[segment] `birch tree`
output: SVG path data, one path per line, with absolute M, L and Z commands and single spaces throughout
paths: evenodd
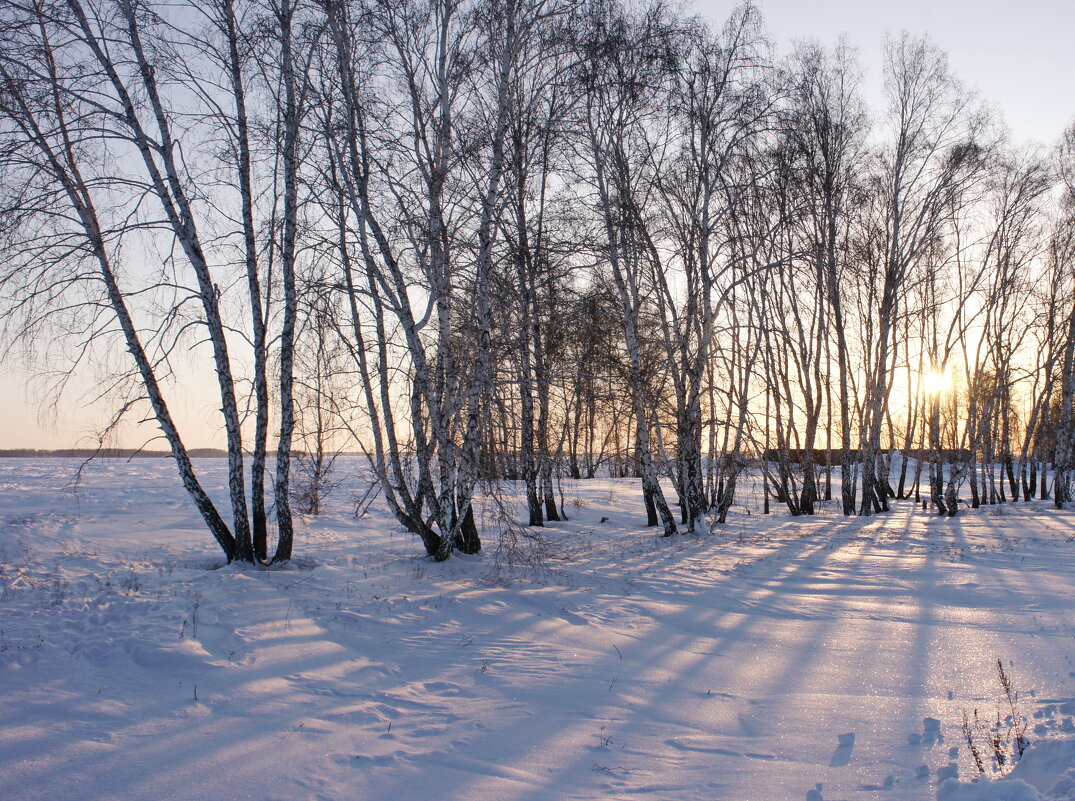
M 865 353 L 865 383 L 861 430 L 862 500 L 858 511 L 865 515 L 887 507 L 888 486 L 879 469 L 881 435 L 894 365 L 894 332 L 907 291 L 907 284 L 938 235 L 951 194 L 974 175 L 981 162 L 982 147 L 976 139 L 980 122 L 970 98 L 949 73 L 944 54 L 926 40 L 915 40 L 905 34 L 886 43 L 886 91 L 890 105 L 885 123 L 887 142 L 877 158 L 871 188 L 873 208 L 866 248 L 862 251 L 866 279 L 871 293 L 872 332 Z
M 618 296 L 628 358 L 635 440 L 649 525 L 660 525 L 665 536 L 676 534 L 677 527 L 660 485 L 653 438 L 653 401 L 648 395 L 643 366 L 641 317 L 648 295 L 646 278 L 651 271 L 661 271 L 647 217 L 654 185 L 652 169 L 659 148 L 654 138 L 661 136 L 657 120 L 668 116 L 668 81 L 676 65 L 679 46 L 674 29 L 662 6 L 652 6 L 641 10 L 637 16 L 603 2 L 590 5 L 579 42 L 579 124 L 585 136 L 582 154 L 588 169 L 585 178 L 594 189 L 594 204 L 601 220 L 603 239 L 601 257 L 607 260 Z
M 227 3 L 193 9 L 130 1 L 89 5 L 77 0 L 43 3 L 4 3 L 4 20 L 11 33 L 0 56 L 5 84 L 5 168 L 17 182 L 43 190 L 29 207 L 16 200 L 19 212 L 44 224 L 58 212 L 74 227 L 50 230 L 51 239 L 35 242 L 49 253 L 50 263 L 7 277 L 17 301 L 8 312 L 40 320 L 49 313 L 32 287 L 92 252 L 125 348 L 133 357 L 140 388 L 177 462 L 182 480 L 228 559 L 268 560 L 262 481 L 268 413 L 268 381 L 265 371 L 267 300 L 261 294 L 266 269 L 255 254 L 251 128 L 242 70 L 252 68 L 241 54 L 251 30 L 241 31 L 236 7 Z M 272 232 L 284 299 L 279 341 L 282 368 L 276 387 L 282 413 L 276 479 L 278 542 L 272 561 L 288 560 L 292 547 L 290 515 L 286 498 L 290 425 L 289 351 L 294 322 L 300 96 L 292 4 L 250 4 L 243 25 L 258 24 L 258 34 L 280 58 L 271 61 L 272 84 L 279 76 L 285 96 L 268 117 L 269 152 L 280 156 L 283 167 L 266 169 L 271 204 L 281 201 L 283 224 Z M 215 372 L 228 459 L 230 526 L 200 487 L 163 393 L 171 356 L 198 331 Z M 255 436 L 251 504 L 247 497 L 244 473 L 244 439 L 239 388 L 248 354 L 231 332 L 249 332 L 254 370 Z M 121 264 L 131 265 L 130 275 L 158 275 L 149 285 L 125 290 Z M 83 331 L 90 339 L 102 332 L 99 307 L 78 305 L 95 322 Z M 231 319 L 226 297 L 234 294 L 253 325 Z M 10 244 L 15 260 L 25 258 L 34 248 L 15 232 Z M 137 295 L 143 312 L 156 312 L 142 323 L 132 300 Z M 228 79 L 210 78 L 214 57 Z M 236 275 L 245 276 L 245 296 L 236 290 Z M 240 222 L 231 214 L 236 186 Z

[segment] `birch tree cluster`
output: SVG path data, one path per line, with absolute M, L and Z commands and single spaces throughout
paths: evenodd
M 640 478 L 648 522 L 666 536 L 725 523 L 745 474 L 763 480 L 765 503 L 809 516 L 830 503 L 844 514 L 872 515 L 910 498 L 949 516 L 967 505 L 1042 498 L 1067 503 L 1075 473 L 1075 125 L 1050 149 L 1013 143 L 989 108 L 959 83 L 935 44 L 903 33 L 884 41 L 884 101 L 867 107 L 854 48 L 806 42 L 777 53 L 754 4 L 737 5 L 718 23 L 647 0 L 0 0 L 0 302 L 6 342 L 24 345 L 64 371 L 107 366 L 100 390 L 122 417 L 152 419 L 174 456 L 181 481 L 228 560 L 272 562 L 291 558 L 295 513 L 317 514 L 335 453 L 361 451 L 390 511 L 435 560 L 482 549 L 479 499 L 514 481 L 526 503 L 508 513 L 532 528 L 566 517 L 560 482 L 604 476 Z M 203 487 L 172 409 L 191 362 L 211 377 L 216 419 L 228 456 L 228 500 L 213 499 Z

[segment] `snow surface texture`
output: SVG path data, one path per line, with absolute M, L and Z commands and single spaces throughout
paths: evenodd
M 976 782 L 960 782 L 952 778 L 941 783 L 937 796 L 938 801 L 1068 801 L 1075 798 L 1075 739 L 1042 740 L 1028 750 L 1009 776 L 992 781 L 987 778 L 980 779 Z
M 830 503 L 816 519 L 740 514 L 714 534 L 663 540 L 645 528 L 638 482 L 580 481 L 565 485 L 569 521 L 546 529 L 558 554 L 542 571 L 497 564 L 492 534 L 482 555 L 435 564 L 422 557 L 418 542 L 393 523 L 379 504 L 355 521 L 350 488 L 331 499 L 329 515 L 301 523 L 294 562 L 284 570 L 225 566 L 165 460 L 101 461 L 90 466 L 76 489 L 70 486 L 76 462 L 0 459 L 0 796 L 11 801 L 153 800 L 510 801 L 635 798 L 718 801 L 887 798 L 916 801 L 936 798 L 939 779 L 958 774 L 941 792 L 944 799 L 1070 797 L 1066 785 L 1043 787 L 1029 762 L 1008 782 L 965 786 L 975 771 L 960 734 L 962 712 L 977 708 L 988 719 L 997 707 L 996 658 L 1005 662 L 1036 740 L 1052 741 L 1074 725 L 1075 515 L 1037 503 L 989 507 L 942 521 L 906 503 L 884 517 L 844 520 Z M 198 468 L 219 498 L 225 482 L 224 461 L 204 461 Z M 1073 755 L 1034 750 L 1043 763 Z M 1001 785 L 1020 795 L 981 795 Z M 357 486 L 360 463 L 347 464 Z

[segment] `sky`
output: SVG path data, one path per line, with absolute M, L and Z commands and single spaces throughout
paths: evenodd
M 843 35 L 858 49 L 861 65 L 867 70 L 863 90 L 871 107 L 876 108 L 881 95 L 881 46 L 886 32 L 926 34 L 948 54 L 950 66 L 968 89 L 975 90 L 1001 113 L 1015 139 L 1051 143 L 1058 139 L 1063 129 L 1075 120 L 1075 0 L 853 0 L 757 0 L 769 31 L 783 53 L 798 39 L 814 39 L 831 46 Z M 694 0 L 687 5 L 699 14 L 720 21 L 727 17 L 732 4 L 725 0 Z
M 758 0 L 767 28 L 781 52 L 788 52 L 795 40 L 814 39 L 831 46 L 843 35 L 857 50 L 866 74 L 862 90 L 872 108 L 879 108 L 881 93 L 881 47 L 886 32 L 926 34 L 948 54 L 951 68 L 969 89 L 976 91 L 1004 118 L 1014 138 L 1048 145 L 1056 141 L 1064 128 L 1075 120 L 1075 0 L 899 0 L 895 2 L 870 2 L 866 0 Z M 53 411 L 43 409 L 39 389 L 17 362 L 10 360 L 0 363 L 0 448 L 47 448 L 86 447 L 94 444 L 93 433 L 107 417 L 107 410 L 90 407 L 85 399 L 93 385 L 89 376 L 75 384 L 66 401 Z M 199 425 L 212 405 L 211 392 L 188 386 L 173 402 L 176 417 L 195 426 L 187 445 L 194 447 L 219 445 L 222 436 Z M 726 0 L 688 0 L 686 8 L 721 23 L 733 6 Z M 119 434 L 117 444 L 135 448 L 153 434 L 152 428 L 131 426 Z

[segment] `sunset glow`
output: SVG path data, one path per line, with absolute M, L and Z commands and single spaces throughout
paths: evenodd
M 930 395 L 936 395 L 944 392 L 950 387 L 950 382 L 946 374 L 943 371 L 933 370 L 923 375 L 922 380 L 922 385 L 926 393 Z

